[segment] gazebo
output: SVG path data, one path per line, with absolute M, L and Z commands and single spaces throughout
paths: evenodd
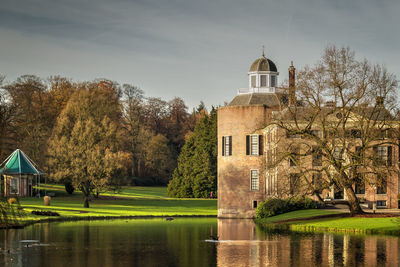
M 2 192 L 4 197 L 22 197 L 33 196 L 33 182 L 35 179 L 35 184 L 40 185 L 40 176 L 42 173 L 37 166 L 24 152 L 19 149 L 16 149 L 0 166 L 0 175 L 2 176 L 3 184 L 3 188 Z

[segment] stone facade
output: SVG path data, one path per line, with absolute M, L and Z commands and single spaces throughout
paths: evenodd
M 259 177 L 264 177 L 265 164 L 264 155 L 246 155 L 246 136 L 254 134 L 262 134 L 262 130 L 271 116 L 271 110 L 265 106 L 261 105 L 253 106 L 229 106 L 218 109 L 218 216 L 229 218 L 251 218 L 255 215 L 254 201 L 260 202 L 265 198 L 264 183 L 263 179 L 259 179 L 259 190 L 251 190 L 250 183 L 250 170 L 259 170 Z M 222 141 L 224 136 L 232 136 L 232 154 L 228 156 L 222 156 Z
M 280 95 L 280 89 L 273 87 L 277 82 L 276 78 L 278 74 L 275 66 L 272 61 L 263 57 L 256 60 L 257 66 L 252 65 L 249 73 L 250 89 L 239 89 L 239 94 L 233 99 L 229 105 L 218 109 L 218 217 L 223 218 L 253 218 L 255 215 L 255 206 L 265 199 L 265 168 L 263 130 L 271 118 L 272 111 L 280 110 L 281 106 Z M 253 137 L 258 141 L 256 151 L 252 151 L 250 141 Z M 257 181 L 252 184 L 252 171 L 258 171 Z M 252 78 L 257 77 L 255 87 L 251 88 L 251 82 Z M 231 150 L 227 154 L 224 150 L 225 144 L 227 152 L 231 146 Z M 231 144 L 224 143 L 225 140 L 230 140 Z M 273 80 L 270 76 L 274 76 Z
M 249 88 L 239 89 L 238 94 L 228 105 L 218 109 L 218 218 L 254 218 L 257 205 L 266 198 L 274 196 L 285 197 L 292 195 L 290 174 L 298 171 L 295 166 L 290 166 L 289 159 L 282 162 L 274 168 L 267 168 L 271 155 L 271 151 L 287 149 L 283 146 L 274 144 L 274 140 L 287 138 L 286 133 L 277 131 L 271 134 L 271 126 L 266 126 L 271 122 L 274 113 L 279 113 L 293 105 L 298 105 L 295 95 L 295 69 L 292 64 L 289 68 L 289 88 L 276 88 L 278 73 L 275 64 L 263 56 L 254 62 L 249 72 Z M 399 208 L 398 196 L 400 187 L 399 180 L 399 145 L 393 145 L 392 152 L 392 171 L 388 177 L 386 194 L 376 194 L 373 186 L 365 185 L 365 194 L 358 194 L 357 197 L 362 198 L 367 202 L 378 201 L 385 203 L 387 208 Z M 331 190 L 324 190 L 320 196 L 324 198 L 336 198 L 346 199 L 346 193 L 339 197 L 333 187 Z M 312 165 L 312 157 L 306 158 L 307 164 Z M 306 189 L 302 194 L 310 194 Z

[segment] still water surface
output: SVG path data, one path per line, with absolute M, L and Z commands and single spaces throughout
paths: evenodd
M 229 267 L 238 266 L 399 266 L 400 242 L 398 237 L 380 236 L 358 236 L 321 233 L 308 234 L 270 233 L 258 229 L 251 220 L 234 220 L 202 218 L 191 219 L 185 218 L 178 218 L 172 221 L 161 219 L 146 219 L 68 222 L 38 224 L 19 230 L 0 231 L 0 266 L 64 266 L 68 267 L 79 266 L 145 266 L 179 266 L 186 267 L 209 266 Z M 216 236 L 217 232 L 221 242 L 207 242 L 211 233 Z M 26 246 L 21 240 L 38 240 L 41 242 Z

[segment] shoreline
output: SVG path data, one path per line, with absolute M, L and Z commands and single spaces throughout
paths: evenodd
M 30 221 L 16 225 L 6 226 L 0 226 L 0 230 L 15 229 L 24 229 L 24 228 L 35 224 L 42 223 L 62 222 L 79 221 L 85 221 L 106 220 L 129 219 L 142 219 L 165 218 L 217 218 L 217 215 L 130 215 L 126 216 L 93 216 L 71 217 L 64 217 L 58 216 L 36 220 L 34 221 Z
M 296 218 L 297 213 L 298 215 L 302 211 L 295 211 L 291 219 L 289 213 L 289 219 L 286 218 L 282 220 L 273 220 L 272 217 L 260 219 L 254 219 L 255 223 L 262 229 L 268 231 L 279 231 L 304 232 L 308 233 L 315 232 L 343 233 L 361 235 L 400 235 L 400 217 L 398 214 L 384 213 L 378 213 L 376 214 L 368 213 L 361 215 L 352 216 L 347 213 L 333 214 Z M 278 217 L 278 215 L 273 217 Z

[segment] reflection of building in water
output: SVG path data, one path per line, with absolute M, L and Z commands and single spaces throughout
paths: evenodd
M 400 241 L 399 237 L 363 236 L 359 236 L 328 234 L 300 234 L 296 233 L 286 234 L 280 234 L 272 232 L 265 232 L 256 227 L 252 220 L 225 219 L 218 219 L 218 234 L 220 242 L 217 243 L 217 266 L 221 267 L 242 266 L 357 266 L 400 266 Z

